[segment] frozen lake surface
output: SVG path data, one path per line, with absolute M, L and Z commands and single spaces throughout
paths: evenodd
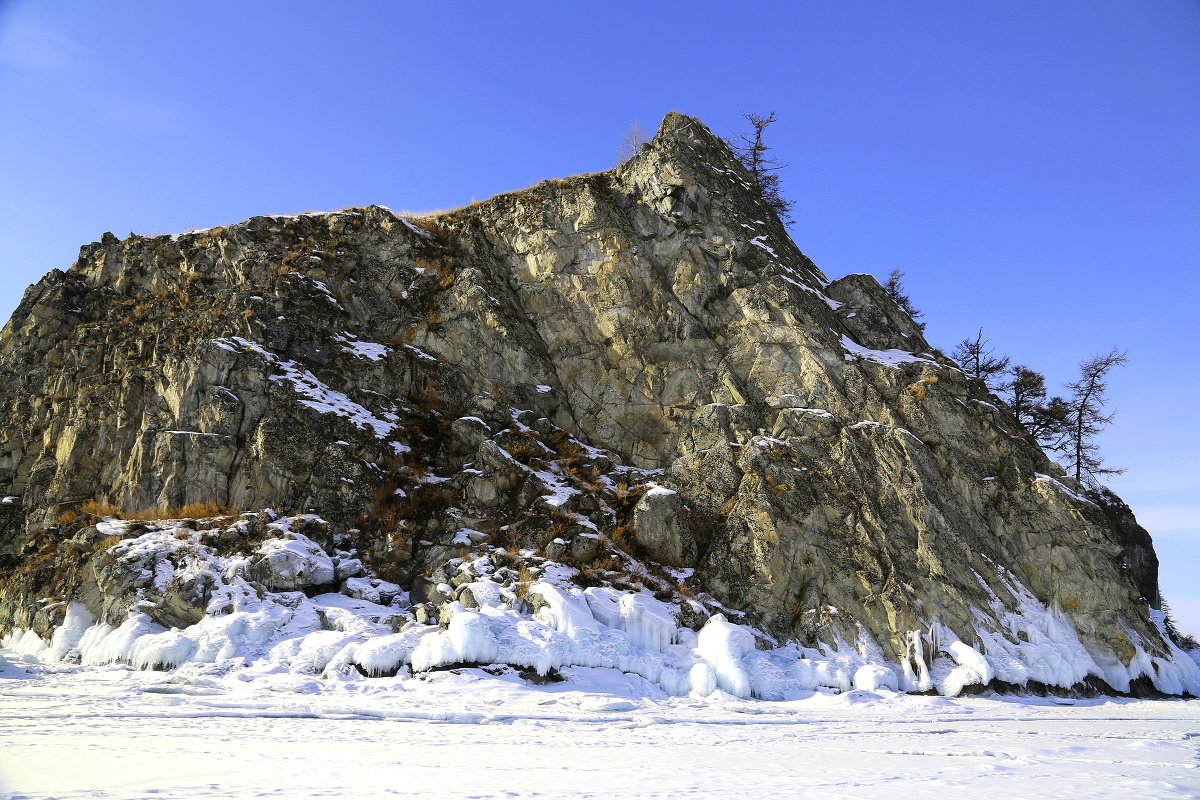
M 864 692 L 821 693 L 781 703 L 740 700 L 720 693 L 704 699 L 667 697 L 641 679 L 611 670 L 570 669 L 568 681 L 532 687 L 510 671 L 467 669 L 407 677 L 333 682 L 284 673 L 232 672 L 221 676 L 185 667 L 171 673 L 13 663 L 0 668 L 0 796 L 11 798 L 398 797 L 763 798 L 774 797 L 859 798 L 1155 798 L 1200 796 L 1200 701 L 1062 700 L 993 697 L 947 698 Z

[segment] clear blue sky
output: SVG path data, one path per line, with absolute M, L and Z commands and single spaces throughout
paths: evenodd
M 767 3 L 636 3 L 0 2 L 0 315 L 7 316 L 26 284 L 73 261 L 79 246 L 106 232 L 152 234 L 235 222 L 249 216 L 378 203 L 400 210 L 446 208 L 553 177 L 610 167 L 621 136 L 634 120 L 651 131 L 668 109 L 697 115 L 718 133 L 736 132 L 743 111 L 777 111 L 772 143 L 790 166 L 782 175 L 784 191 L 796 202 L 793 237 L 829 276 L 904 268 L 913 300 L 927 312 L 929 338 L 946 349 L 981 325 L 997 346 L 1062 383 L 1082 357 L 1118 344 L 1129 349 L 1131 364 L 1114 377 L 1111 395 L 1120 417 L 1102 440 L 1109 461 L 1130 471 L 1111 482 L 1154 535 L 1163 564 L 1163 588 L 1185 627 L 1200 634 L 1200 351 L 1195 322 L 1200 307 L 1200 6 L 1195 0 Z

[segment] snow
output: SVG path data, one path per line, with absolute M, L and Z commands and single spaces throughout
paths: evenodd
M 287 537 L 269 539 L 259 546 L 257 553 L 273 564 L 273 571 L 280 577 L 293 582 L 300 579 L 306 579 L 309 584 L 316 585 L 328 584 L 334 580 L 335 568 L 331 558 L 322 551 L 319 545 L 302 535 L 285 530 Z
M 778 258 L 778 256 L 774 249 L 766 243 L 767 235 L 759 235 L 754 237 L 750 241 L 751 244 L 760 248 L 766 251 L 774 258 Z
M 855 671 L 853 679 L 855 690 L 870 692 L 877 692 L 882 689 L 897 690 L 897 680 L 894 672 L 877 664 L 865 664 Z
M 511 592 L 488 578 L 487 558 L 469 562 L 480 577 L 467 585 L 479 608 L 450 603 L 446 628 L 413 623 L 404 603 L 380 605 L 383 596 L 403 596 L 399 586 L 370 578 L 350 578 L 344 588 L 359 595 L 254 591 L 239 575 L 245 561 L 211 554 L 189 567 L 177 529 L 164 528 L 119 543 L 120 552 L 156 565 L 170 549 L 172 574 L 206 569 L 215 581 L 209 615 L 189 628 L 166 630 L 135 609 L 119 627 L 95 623 L 81 604 L 68 605 L 64 622 L 47 644 L 31 632 L 13 632 L 0 646 L 0 785 L 31 795 L 200 797 L 224 795 L 281 797 L 373 793 L 378 769 L 404 764 L 404 780 L 392 785 L 394 795 L 501 797 L 507 792 L 579 795 L 579 785 L 555 776 L 578 773 L 591 741 L 611 759 L 634 759 L 639 768 L 604 774 L 606 791 L 621 781 L 620 797 L 794 796 L 798 790 L 859 797 L 938 797 L 967 788 L 985 796 L 1151 797 L 1200 791 L 1190 736 L 1200 722 L 1200 704 L 1162 701 L 1019 699 L 992 696 L 953 699 L 899 693 L 934 688 L 946 696 L 991 679 L 1071 684 L 1090 672 L 1114 680 L 1148 673 L 1166 690 L 1200 691 L 1200 668 L 1174 648 L 1170 659 L 1148 659 L 1142 642 L 1130 639 L 1141 655 L 1128 665 L 1098 660 L 1081 646 L 1067 617 L 1038 603 L 1010 574 L 998 568 L 995 577 L 1018 601 L 1004 619 L 1012 636 L 976 631 L 981 650 L 938 623 L 910 634 L 910 657 L 902 668 L 886 662 L 871 641 L 813 649 L 790 643 L 764 650 L 751 629 L 716 614 L 698 633 L 678 625 L 673 606 L 644 591 L 576 587 L 565 580 L 569 570 L 549 568 L 525 598 L 539 608 L 533 616 L 510 607 Z M 447 777 L 445 758 L 429 755 L 440 769 L 423 770 L 422 746 L 447 734 L 435 723 L 454 723 L 449 743 L 469 753 Z M 298 754 L 324 766 L 301 780 L 278 770 Z M 563 681 L 534 685 L 519 678 L 513 666 Z M 273 525 L 288 532 L 294 520 L 281 517 Z M 196 766 L 215 759 L 216 772 Z
M 933 366 L 939 366 L 934 362 L 930 360 L 899 349 L 875 350 L 861 346 L 847 336 L 841 335 L 841 345 L 847 352 L 846 360 L 850 361 L 856 358 L 866 359 L 890 367 L 895 367 L 907 363 L 927 363 Z
M 1045 485 L 1049 485 L 1076 501 L 1087 505 L 1095 507 L 1096 505 L 1092 500 L 1081 494 L 1070 489 L 1059 480 L 1051 476 L 1039 473 L 1035 473 L 1035 482 Z
M 359 429 L 372 429 L 378 438 L 385 438 L 397 429 L 398 416 L 391 410 L 378 416 L 363 406 L 351 400 L 348 396 L 329 387 L 309 371 L 302 368 L 294 361 L 281 359 L 258 344 L 240 337 L 214 340 L 216 345 L 231 352 L 253 352 L 278 369 L 279 373 L 268 376 L 273 383 L 286 383 L 301 396 L 300 403 L 322 414 L 331 414 L 348 420 Z
M 341 334 L 334 338 L 342 345 L 342 351 L 360 359 L 378 362 L 387 357 L 390 352 L 390 348 L 384 344 L 361 341 L 351 334 Z
M 13 797 L 169 798 L 264 797 L 632 797 L 653 799 L 786 797 L 857 798 L 1175 798 L 1200 794 L 1194 734 L 1200 724 L 1200 703 L 1098 699 L 1073 701 L 988 696 L 953 699 L 895 694 L 887 689 L 819 692 L 788 702 L 766 703 L 719 694 L 704 703 L 656 694 L 638 677 L 582 667 L 566 671 L 566 681 L 534 687 L 504 668 L 470 668 L 413 677 L 403 668 L 392 677 L 325 680 L 273 671 L 246 682 L 233 675 L 202 671 L 134 672 L 124 666 L 97 669 L 17 664 L 9 652 L 0 672 L 0 792 Z M 393 653 L 418 647 L 422 637 L 390 636 Z
M 6 694 L 9 677 L 49 684 L 61 710 L 70 691 L 84 697 L 91 686 L 99 703 L 123 696 L 115 725 L 129 717 L 169 729 L 174 723 L 219 715 L 253 720 L 285 715 L 328 721 L 428 720 L 553 725 L 620 719 L 629 726 L 712 725 L 768 720 L 775 726 L 797 725 L 826 709 L 845 715 L 857 709 L 934 709 L 939 715 L 975 705 L 949 706 L 901 693 L 932 690 L 949 698 L 995 679 L 1020 685 L 1034 681 L 1068 688 L 1094 674 L 1121 691 L 1144 675 L 1163 692 L 1200 694 L 1200 665 L 1168 642 L 1166 658 L 1129 628 L 1130 661 L 1084 647 L 1068 615 L 1040 603 L 1009 571 L 975 577 L 987 589 L 991 614 L 979 610 L 976 630 L 952 630 L 935 620 L 907 634 L 908 652 L 902 662 L 892 662 L 861 628 L 857 641 L 806 646 L 778 641 L 733 620 L 735 612 L 717 613 L 697 631 L 679 625 L 679 605 L 659 600 L 650 591 L 576 586 L 569 580 L 576 570 L 550 561 L 540 566 L 541 582 L 519 588 L 494 582 L 495 569 L 483 554 L 464 559 L 457 569 L 474 580 L 437 586 L 442 595 L 475 602 L 449 602 L 440 609 L 441 626 L 416 623 L 401 587 L 370 577 L 349 578 L 337 592 L 266 591 L 246 580 L 250 562 L 245 556 L 223 557 L 201 543 L 200 534 L 169 522 L 114 544 L 111 553 L 157 591 L 202 580 L 206 588 L 207 615 L 187 628 L 167 629 L 151 620 L 141 593 L 124 619 L 100 624 L 77 602 L 66 607 L 64 622 L 46 642 L 30 631 L 13 631 L 0 642 L 0 726 L 11 724 L 10 709 L 48 695 L 44 685 L 29 693 Z M 292 529 L 317 518 L 271 517 L 272 537 L 257 547 L 260 556 L 303 560 L 332 581 L 332 558 Z M 534 687 L 521 680 L 515 670 L 566 681 Z M 102 522 L 105 531 L 123 531 L 123 522 Z M 353 554 L 337 552 L 339 562 L 351 563 Z
M 47 655 L 47 659 L 52 662 L 61 662 L 68 652 L 78 647 L 80 642 L 87 631 L 95 622 L 94 617 L 82 603 L 69 603 L 63 623 L 53 634 Z
M 406 344 L 404 346 L 406 350 L 413 354 L 417 359 L 426 363 L 437 363 L 438 359 L 429 353 L 414 345 Z
M 7 505 L 11 505 L 15 504 L 19 502 L 20 498 L 16 496 L 5 496 L 1 501 L 0 499 L 0 504 Z
M 401 222 L 412 232 L 423 238 L 431 241 L 435 239 L 434 235 L 429 231 L 422 227 L 416 225 L 408 219 L 403 217 L 400 217 Z
M 750 680 L 742 663 L 742 659 L 754 651 L 754 636 L 740 626 L 728 622 L 723 615 L 717 614 L 708 621 L 698 638 L 698 652 L 714 670 L 717 687 L 737 697 L 746 698 L 751 696 Z
M 540 499 L 547 504 L 554 507 L 561 507 L 569 501 L 571 497 L 580 494 L 579 490 L 568 485 L 560 476 L 545 470 L 533 470 L 513 460 L 514 464 L 523 467 L 537 476 L 551 490 L 550 494 L 542 495 Z

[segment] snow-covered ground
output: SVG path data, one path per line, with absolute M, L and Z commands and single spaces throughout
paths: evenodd
M 10 650 L 0 667 L 0 796 L 11 798 L 394 797 L 815 798 L 865 797 L 1146 798 L 1200 796 L 1200 701 L 1079 700 L 988 697 L 952 698 L 823 690 L 795 700 L 772 702 L 738 699 L 721 692 L 705 697 L 670 697 L 642 678 L 608 669 L 569 668 L 564 682 L 531 686 L 507 668 L 444 671 L 413 677 L 329 681 L 280 671 L 212 673 L 195 664 L 164 672 L 25 663 Z

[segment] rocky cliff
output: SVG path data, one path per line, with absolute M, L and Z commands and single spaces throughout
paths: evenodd
M 1118 499 L 1077 486 L 1049 461 L 998 400 L 934 349 L 870 275 L 829 280 L 795 246 L 724 144 L 695 119 L 672 113 L 642 152 L 611 172 L 551 181 L 438 216 L 406 220 L 381 207 L 287 217 L 258 217 L 230 227 L 88 244 L 68 272 L 53 272 L 27 291 L 0 344 L 0 628 L 47 637 L 84 617 L 132 636 L 164 636 L 240 610 L 238 597 L 345 595 L 391 610 L 390 630 L 448 637 L 443 662 L 470 659 L 472 637 L 453 633 L 474 618 L 538 624 L 569 637 L 584 623 L 623 631 L 632 653 L 683 647 L 725 687 L 772 697 L 762 686 L 815 683 L 822 657 L 876 670 L 868 683 L 951 693 L 985 683 L 1197 693 L 1200 670 L 1163 635 L 1152 543 Z M 786 677 L 767 682 L 767 662 Z

